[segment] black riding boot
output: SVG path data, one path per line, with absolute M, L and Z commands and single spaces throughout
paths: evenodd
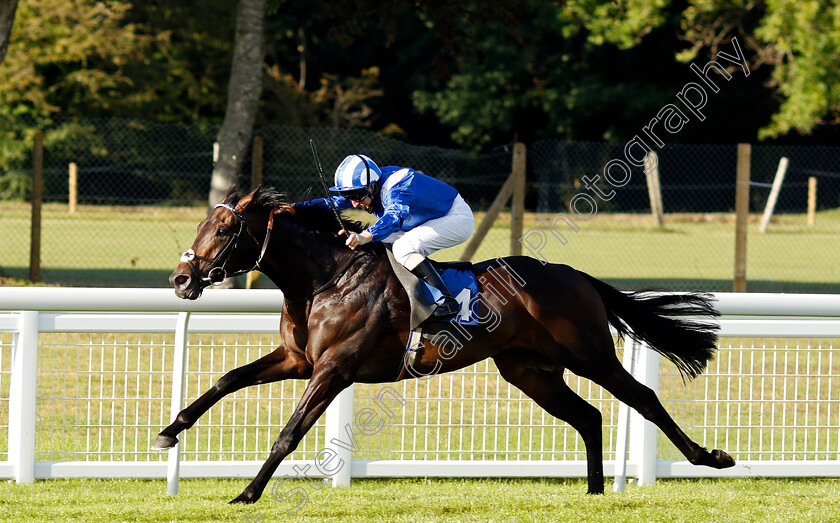
M 460 305 L 454 298 L 448 288 L 432 265 L 428 259 L 424 259 L 421 263 L 414 268 L 411 272 L 427 283 L 441 292 L 444 298 L 444 303 L 438 304 L 433 314 L 434 317 L 439 317 L 450 316 L 456 314 L 460 311 Z

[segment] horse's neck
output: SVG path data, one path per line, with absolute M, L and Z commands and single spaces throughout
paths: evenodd
M 272 250 L 270 247 L 261 265 L 262 272 L 266 274 L 291 300 L 302 300 L 310 296 L 318 289 L 329 282 L 353 254 L 352 250 L 336 246 L 309 246 L 287 237 L 289 241 L 285 243 L 279 242 Z

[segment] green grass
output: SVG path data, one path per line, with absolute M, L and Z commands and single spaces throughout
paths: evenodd
M 633 289 L 651 287 L 666 290 L 690 290 L 731 291 L 734 268 L 734 216 L 730 214 L 666 214 L 666 227 L 656 228 L 650 215 L 600 213 L 588 222 L 578 222 L 580 229 L 576 233 L 560 220 L 554 229 L 565 238 L 565 245 L 538 217 L 549 223 L 553 215 L 526 214 L 524 228 L 535 245 L 541 230 L 546 240 L 541 252 L 548 261 L 568 264 L 622 288 Z M 196 227 L 205 214 L 204 207 L 125 207 L 81 206 L 76 215 L 69 215 L 65 204 L 44 205 L 42 241 L 42 271 L 44 281 L 66 285 L 168 287 L 167 278 L 182 252 L 192 244 Z M 840 265 L 830 262 L 840 250 L 840 209 L 819 212 L 814 227 L 808 227 L 806 215 L 794 214 L 775 216 L 766 235 L 758 233 L 758 214 L 750 217 L 747 262 L 749 292 L 840 292 Z M 0 265 L 6 277 L 25 278 L 28 273 L 30 218 L 27 204 L 3 201 L 0 213 Z M 479 260 L 510 254 L 509 214 L 502 214 L 472 259 Z M 436 253 L 437 260 L 458 259 L 464 245 Z M 483 213 L 476 213 L 477 221 L 481 220 Z
M 65 521 L 110 522 L 118 521 L 161 522 L 259 521 L 264 523 L 282 521 L 454 521 L 507 522 L 511 521 L 696 522 L 827 522 L 840 520 L 840 479 L 794 479 L 661 480 L 651 487 L 629 486 L 623 494 L 611 493 L 609 477 L 605 496 L 585 495 L 585 481 L 560 479 L 420 479 L 354 480 L 350 487 L 309 492 L 306 504 L 294 515 L 286 514 L 293 504 L 273 498 L 268 490 L 255 505 L 227 505 L 247 485 L 248 480 L 181 480 L 179 496 L 172 497 L 165 495 L 165 482 L 161 480 L 49 480 L 23 486 L 8 482 L 0 484 L 0 520 L 12 522 L 46 522 Z

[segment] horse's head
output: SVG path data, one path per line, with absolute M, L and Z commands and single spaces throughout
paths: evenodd
M 268 229 L 274 213 L 287 211 L 294 212 L 289 205 L 273 201 L 268 205 L 261 201 L 252 205 L 256 200 L 265 200 L 259 188 L 251 194 L 242 197 L 233 186 L 229 190 L 222 203 L 215 206 L 197 228 L 197 236 L 191 248 L 182 255 L 181 261 L 169 278 L 177 296 L 186 299 L 197 299 L 208 285 L 222 283 L 227 278 L 248 272 L 258 267 Z M 281 196 L 272 192 L 273 196 Z

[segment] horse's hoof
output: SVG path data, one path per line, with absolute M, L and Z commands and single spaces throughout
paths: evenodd
M 721 469 L 732 467 L 735 465 L 735 460 L 726 452 L 722 450 L 718 449 L 714 449 L 711 453 L 714 463 L 714 467 Z
M 251 504 L 256 502 L 258 498 L 253 495 L 247 491 L 243 491 L 240 495 L 229 502 L 229 504 L 243 503 L 247 504 Z
M 160 434 L 155 441 L 152 446 L 152 450 L 164 450 L 175 447 L 178 442 L 177 438 L 164 435 Z

